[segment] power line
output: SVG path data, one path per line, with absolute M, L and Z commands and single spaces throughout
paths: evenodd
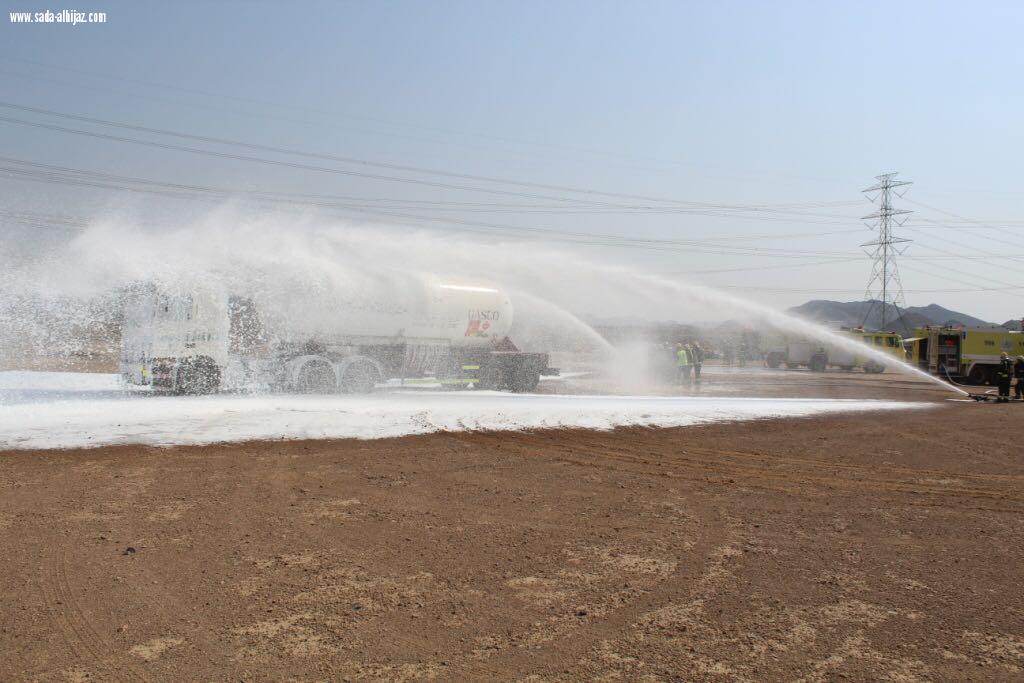
M 341 118 L 398 128 L 405 128 L 456 138 L 473 138 L 506 144 L 527 146 L 537 148 L 547 148 L 621 160 L 636 168 L 663 171 L 665 166 L 687 167 L 676 160 L 653 158 L 562 144 L 521 139 L 498 135 L 448 129 L 330 110 L 326 110 L 285 102 L 273 102 L 219 92 L 211 92 L 169 84 L 121 76 L 105 72 L 93 72 L 65 65 L 56 65 L 8 56 L 0 56 L 4 60 L 65 73 L 77 73 L 93 78 L 179 92 L 184 94 L 243 103 L 247 108 L 241 113 L 303 124 L 312 123 L 306 120 L 256 113 L 252 109 L 252 105 L 304 112 L 328 117 L 331 123 Z M 41 77 L 49 82 L 104 91 L 115 94 L 155 99 L 159 101 L 181 103 L 181 101 L 133 92 L 126 92 L 82 83 L 79 79 L 63 80 Z M 28 75 L 12 72 L 5 72 L 9 75 L 32 80 L 41 79 L 37 74 Z M 384 135 L 396 136 L 414 140 L 421 139 L 413 135 L 397 134 L 390 131 Z M 655 169 L 637 162 L 657 164 L 661 168 Z M 857 203 L 838 202 L 843 205 L 852 206 Z M 311 125 L 324 125 L 324 120 Z M 186 102 L 190 106 L 195 106 L 196 102 Z M 795 180 L 806 181 L 806 177 Z
M 204 186 L 169 183 L 56 166 L 0 157 L 0 161 L 24 165 L 45 171 L 49 174 L 33 179 L 64 184 L 74 184 L 151 193 L 179 198 L 219 201 L 232 195 L 232 191 Z M 637 240 L 614 235 L 558 231 L 546 238 L 552 241 L 589 246 L 606 246 L 650 249 L 657 251 L 688 251 L 725 255 L 742 255 L 719 243 L 728 238 L 715 238 L 708 240 Z M 37 227 L 58 227 L 64 229 L 78 229 L 88 226 L 88 218 L 46 215 L 27 212 L 0 212 L 7 220 Z M 715 269 L 689 270 L 678 274 L 689 275 L 776 270 L 836 264 L 850 260 L 847 254 L 818 261 Z M 984 287 L 965 291 L 998 291 L 1015 290 L 1019 286 L 1005 283 L 1007 287 Z M 795 254 L 765 253 L 769 257 L 785 256 L 788 260 L 814 258 L 810 255 Z M 319 195 L 289 195 L 285 193 L 267 193 L 272 201 L 282 201 L 281 196 L 305 197 Z M 965 255 L 929 247 L 951 258 L 973 258 Z M 738 236 L 736 240 L 782 237 L 790 237 L 782 235 L 765 235 L 761 236 Z M 407 218 L 418 220 L 431 220 L 436 218 L 406 214 Z M 112 185 L 112 180 L 142 186 Z M 499 226 L 516 231 L 531 229 L 512 226 Z M 239 193 L 263 199 L 263 193 Z M 286 203 L 302 205 L 302 201 L 289 201 Z M 942 290 L 910 290 L 914 292 L 937 291 Z M 945 267 L 945 271 L 962 272 L 951 268 Z M 493 234 L 492 230 L 478 231 L 488 234 Z M 966 285 L 976 283 L 958 280 Z M 755 249 L 760 254 L 764 249 Z M 773 288 L 762 288 L 769 292 Z M 334 208 L 327 203 L 326 208 Z M 364 200 L 368 198 L 349 198 Z
M 253 162 L 262 164 L 378 180 L 500 195 L 573 202 L 603 206 L 622 208 L 622 205 L 611 204 L 579 199 L 557 197 L 490 188 L 457 185 L 411 178 L 374 174 L 259 157 L 138 139 L 70 128 L 55 125 L 0 116 L 0 121 L 44 129 L 96 138 L 129 143 L 138 145 L 227 159 Z M 713 216 L 729 215 L 737 218 L 736 214 L 724 214 L 719 210 L 680 209 L 679 212 Z M 756 216 L 738 216 L 745 219 L 794 221 L 783 216 Z M 821 223 L 821 221 L 802 221 L 810 223 Z
M 912 266 L 904 265 L 904 269 L 920 273 L 937 277 L 943 280 L 949 280 L 974 287 L 978 286 L 977 280 L 966 280 L 954 277 L 947 272 L 951 269 L 944 268 L 941 272 L 927 269 L 923 269 L 919 266 Z M 1005 291 L 1015 296 L 1022 296 L 1022 290 L 1024 290 L 1024 285 L 1010 283 L 995 279 L 985 278 L 990 282 L 1001 287 L 980 287 L 979 291 Z M 966 275 L 972 278 L 978 277 L 973 274 L 958 270 L 954 270 L 954 272 Z
M 978 221 L 964 222 L 971 219 L 952 222 L 948 220 L 939 221 L 923 216 L 918 215 L 916 220 L 925 222 L 930 225 L 919 225 L 907 229 L 923 234 L 925 230 L 954 230 L 961 232 L 968 228 L 983 229 L 981 233 L 971 235 L 972 238 L 978 238 L 1000 244 L 1019 248 L 1023 246 L 1020 240 L 1020 234 L 1004 227 L 994 225 L 990 222 L 982 222 Z M 988 233 L 994 229 L 1017 238 L 1016 242 L 995 237 Z M 956 215 L 937 209 L 933 209 L 922 204 L 908 199 L 910 203 L 949 215 Z M 987 252 L 982 252 L 994 258 L 1004 258 L 1004 255 Z M 951 239 L 944 238 L 945 242 L 954 243 Z M 961 246 L 967 246 L 960 243 Z
M 978 251 L 978 256 L 972 256 L 928 245 L 921 245 L 923 248 L 943 254 L 948 258 L 958 260 L 970 260 L 983 259 L 991 266 L 1014 272 L 1020 273 L 1024 272 L 1024 268 L 1005 265 L 995 261 L 1000 260 L 1024 261 L 1024 255 L 996 254 L 989 252 L 979 250 L 971 245 L 952 240 L 945 240 L 949 244 Z M 914 232 L 921 232 L 911 228 L 906 228 Z M 934 260 L 940 257 L 933 257 Z
M 671 251 L 693 251 L 728 255 L 761 254 L 774 257 L 795 258 L 829 256 L 848 258 L 847 254 L 841 253 L 738 246 L 718 243 L 722 239 L 706 240 L 651 239 L 629 238 L 617 235 L 562 230 L 548 227 L 520 226 L 447 217 L 426 216 L 400 211 L 371 209 L 330 203 L 302 201 L 250 192 L 252 197 L 262 202 L 325 209 L 351 211 L 358 213 L 396 217 L 405 219 L 462 225 L 471 228 L 490 228 L 484 231 L 470 229 L 463 231 L 492 233 L 497 232 L 526 233 L 570 238 L 570 243 L 597 246 L 619 246 Z M 72 169 L 33 162 L 26 162 L 0 157 L 0 161 L 31 166 L 29 170 L 0 166 L 0 171 L 36 181 L 150 193 L 178 198 L 218 201 L 229 198 L 233 195 L 227 190 L 197 185 L 175 184 Z
M 807 254 L 793 253 L 784 250 L 749 247 L 739 247 L 694 241 L 625 238 L 620 236 L 557 230 L 548 228 L 526 227 L 474 221 L 448 219 L 389 211 L 357 210 L 375 216 L 397 217 L 409 220 L 454 223 L 461 226 L 453 232 L 467 232 L 492 236 L 506 234 L 519 238 L 541 236 L 544 240 L 582 246 L 595 246 L 629 248 L 666 252 L 688 252 L 715 255 L 748 255 L 760 253 L 773 258 L 800 259 L 818 255 L 812 251 Z M 126 187 L 121 189 L 167 195 L 160 191 Z M 355 218 L 342 213 L 324 215 L 331 217 Z M 98 183 L 71 183 L 99 187 L 108 187 Z M 359 220 L 368 220 L 365 215 L 358 215 Z M 835 260 L 849 260 L 845 256 Z
M 770 206 L 748 205 L 735 205 L 690 201 L 623 193 L 560 185 L 539 183 L 405 165 L 380 162 L 351 157 L 298 150 L 268 145 L 186 133 L 107 120 L 0 101 L 0 107 L 97 125 L 193 141 L 301 157 L 424 175 L 431 175 L 455 179 L 506 185 L 524 188 L 620 199 L 627 199 L 707 209 L 748 212 L 786 213 L 785 209 Z M 153 145 L 183 151 L 197 151 L 191 148 L 180 148 L 159 143 L 111 136 L 16 119 L 0 117 L 2 121 L 24 125 L 33 125 L 65 132 L 104 137 L 114 140 L 142 144 L 149 142 Z M 599 206 L 609 204 L 600 202 L 586 202 L 578 198 L 546 197 L 552 201 L 583 203 L 592 203 Z M 395 180 L 395 178 L 366 175 L 370 178 Z M 475 191 L 494 191 L 481 188 L 472 188 Z M 610 205 L 619 208 L 635 208 L 616 205 Z M 317 167 L 309 170 L 324 170 Z M 470 188 L 456 187 L 464 190 Z
M 994 225 L 990 222 L 973 220 L 948 211 L 929 206 L 919 202 L 907 200 L 916 205 L 921 206 L 935 212 L 952 217 L 967 223 L 969 227 L 983 228 L 1007 234 L 1020 239 L 1020 235 L 1002 226 Z M 983 234 L 982 238 L 1012 246 L 1019 246 L 1019 243 L 996 238 L 989 235 Z M 933 221 L 927 221 L 934 224 L 943 225 Z
M 7 117 L 0 117 L 0 121 L 13 124 L 112 141 L 122 142 L 142 146 L 208 156 L 218 158 L 245 161 L 267 165 L 375 180 L 491 194 L 557 201 L 575 201 L 584 202 L 584 200 L 568 200 L 563 198 L 503 190 L 495 188 L 483 188 L 392 176 L 374 174 L 259 157 L 231 153 L 126 137 Z

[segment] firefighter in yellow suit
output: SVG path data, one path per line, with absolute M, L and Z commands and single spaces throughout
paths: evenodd
M 678 343 L 676 347 L 676 356 L 678 379 L 681 384 L 689 385 L 691 382 L 691 360 L 689 351 L 682 343 Z

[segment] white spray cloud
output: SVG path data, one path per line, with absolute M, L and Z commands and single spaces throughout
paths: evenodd
M 213 284 L 261 301 L 280 321 L 298 323 L 296 316 L 314 316 L 326 306 L 302 305 L 307 302 L 380 310 L 415 308 L 424 284 L 442 278 L 501 285 L 512 295 L 516 312 L 513 330 L 517 343 L 538 349 L 547 346 L 602 348 L 603 340 L 580 319 L 590 317 L 686 321 L 737 318 L 793 329 L 865 352 L 862 345 L 771 309 L 721 292 L 640 272 L 606 259 L 584 256 L 570 246 L 539 242 L 511 241 L 397 227 L 356 225 L 310 217 L 289 218 L 225 206 L 186 224 L 158 229 L 139 227 L 124 219 L 97 219 L 62 248 L 27 264 L 4 268 L 0 314 L 16 323 L 12 329 L 29 330 L 41 319 L 58 317 L 56 301 L 66 308 L 68 300 L 106 301 L 109 315 L 116 317 L 116 292 L 141 281 L 155 281 L 168 288 Z M 96 315 L 95 306 L 79 309 L 78 316 Z

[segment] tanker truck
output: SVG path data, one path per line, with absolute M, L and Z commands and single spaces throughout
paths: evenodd
M 274 296 L 243 296 L 212 287 L 164 288 L 146 283 L 126 292 L 119 371 L 128 386 L 149 386 L 153 391 L 178 394 L 208 394 L 226 389 L 302 393 L 368 393 L 381 383 L 396 379 L 432 378 L 443 386 L 529 392 L 535 389 L 541 375 L 557 375 L 559 370 L 549 367 L 548 353 L 523 352 L 507 337 L 512 323 L 512 304 L 498 287 L 442 281 L 403 286 L 400 296 L 382 299 L 371 296 L 351 297 L 274 289 Z

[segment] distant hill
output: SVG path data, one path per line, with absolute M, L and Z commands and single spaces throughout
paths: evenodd
M 813 300 L 787 310 L 788 312 L 816 322 L 836 321 L 848 326 L 863 325 L 868 328 L 878 329 L 882 326 L 880 301 L 868 301 L 842 302 L 826 300 Z M 903 316 L 896 320 L 889 319 L 884 326 L 905 335 L 910 333 L 914 328 L 929 325 L 962 325 L 968 327 L 1002 327 L 972 316 L 945 308 L 937 304 L 931 304 L 927 306 L 909 307 L 902 309 Z M 1014 322 L 1013 328 L 1017 328 L 1018 324 Z
M 947 324 L 954 325 L 963 325 L 966 327 L 1000 327 L 1000 325 L 988 322 L 972 316 L 945 308 L 937 304 L 929 304 L 931 305 L 920 307 L 910 307 L 904 310 L 910 313 L 920 315 L 931 320 L 936 324 L 943 325 Z

